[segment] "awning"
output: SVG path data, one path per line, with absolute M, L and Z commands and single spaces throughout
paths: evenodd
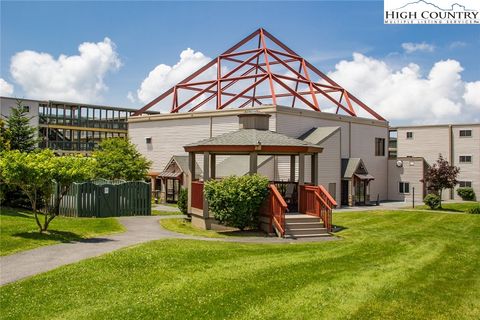
M 373 176 L 369 174 L 358 174 L 356 173 L 353 175 L 362 180 L 373 180 L 375 179 L 374 176 Z
M 175 179 L 182 175 L 182 172 L 174 172 L 162 171 L 158 176 L 158 177 L 163 178 L 173 178 Z

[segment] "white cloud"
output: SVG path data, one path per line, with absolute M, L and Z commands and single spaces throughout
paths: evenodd
M 28 50 L 17 53 L 12 57 L 10 69 L 13 78 L 23 89 L 26 96 L 30 98 L 64 100 L 87 102 L 94 102 L 99 99 L 102 93 L 108 89 L 104 82 L 105 75 L 109 72 L 120 68 L 121 64 L 115 45 L 109 38 L 105 38 L 101 43 L 84 42 L 78 46 L 79 55 L 66 56 L 62 54 L 56 60 L 52 55 Z
M 480 105 L 480 81 L 474 82 L 465 82 L 461 77 L 462 67 L 457 60 L 444 60 L 436 62 L 427 75 L 423 77 L 419 66 L 411 63 L 397 71 L 383 61 L 367 57 L 358 53 L 354 53 L 353 60 L 348 61 L 344 60 L 337 64 L 334 71 L 329 73 L 330 77 L 340 84 L 388 120 L 395 122 L 412 122 L 417 123 L 430 122 L 479 121 L 478 109 Z
M 2 78 L 0 78 L 0 95 L 3 96 L 10 96 L 13 94 L 14 90 L 14 89 L 13 85 L 9 83 Z
M 131 91 L 128 91 L 127 96 L 127 98 L 130 102 L 135 103 L 137 100 L 134 95 Z
M 452 42 L 449 46 L 450 50 L 451 49 L 461 48 L 467 46 L 467 43 L 460 41 L 454 41 L 456 42 Z
M 465 93 L 463 96 L 464 99 L 467 104 L 477 108 L 480 110 L 480 81 L 475 81 L 477 82 L 471 82 L 466 84 L 466 88 Z
M 200 52 L 188 48 L 180 53 L 180 60 L 175 65 L 171 66 L 164 64 L 160 64 L 153 69 L 143 81 L 140 87 L 137 91 L 137 95 L 139 100 L 144 103 L 148 103 L 149 102 L 176 84 L 184 79 L 203 66 L 212 60 Z M 215 78 L 215 71 L 210 68 L 203 77 L 195 80 L 200 80 L 204 78 L 213 79 Z
M 418 43 L 413 43 L 410 42 L 406 43 L 402 43 L 402 45 L 401 45 L 405 52 L 408 54 L 418 51 L 423 52 L 432 52 L 436 49 L 435 48 L 433 45 L 425 43 L 426 42 Z

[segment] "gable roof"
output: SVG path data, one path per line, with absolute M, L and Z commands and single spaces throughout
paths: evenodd
M 316 144 L 318 145 L 322 143 L 330 137 L 335 133 L 340 130 L 340 127 L 336 126 L 338 127 L 315 127 L 309 130 L 300 136 L 299 139 L 303 140 L 310 143 Z
M 367 170 L 361 158 L 343 158 L 341 161 L 341 178 L 344 179 L 350 179 L 356 174 L 363 175 L 367 175 L 373 178 L 373 176 L 369 175 Z

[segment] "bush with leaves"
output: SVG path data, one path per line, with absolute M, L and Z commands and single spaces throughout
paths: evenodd
M 188 215 L 188 189 L 184 188 L 181 188 L 179 193 L 178 198 L 177 205 L 179 209 L 184 215 Z
M 78 182 L 87 180 L 92 178 L 94 159 L 80 156 L 65 156 L 57 157 L 49 148 L 41 151 L 28 153 L 16 150 L 3 152 L 0 159 L 0 176 L 1 180 L 10 185 L 19 187 L 27 196 L 30 201 L 37 225 L 40 232 L 47 231 L 49 224 L 59 213 L 60 202 L 68 191 L 73 182 Z M 54 182 L 57 182 L 58 190 L 55 190 L 55 186 Z M 43 222 L 39 220 L 42 214 L 44 217 Z
M 268 178 L 257 174 L 238 177 L 234 176 L 228 177 L 221 180 L 211 180 L 205 183 L 204 190 L 210 210 L 213 212 L 214 216 L 221 224 L 243 230 L 246 228 L 257 228 L 259 221 L 259 209 L 268 193 Z
M 127 181 L 144 180 L 148 174 L 148 170 L 151 164 L 143 155 L 138 152 L 134 144 L 131 143 L 128 139 L 120 138 L 108 138 L 99 143 L 99 148 L 93 154 L 93 156 L 96 160 L 95 174 L 96 178 L 103 178 L 109 180 L 123 179 Z
M 473 188 L 468 187 L 464 187 L 462 188 L 458 188 L 457 190 L 457 194 L 465 201 L 471 201 L 475 200 L 476 196 L 474 191 Z
M 432 209 L 432 210 L 437 209 L 440 207 L 440 198 L 438 195 L 434 194 L 428 194 L 424 199 L 424 203 Z
M 474 207 L 467 210 L 468 213 L 473 214 L 480 214 L 480 205 L 475 207 Z

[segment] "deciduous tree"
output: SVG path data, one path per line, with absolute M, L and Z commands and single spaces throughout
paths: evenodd
M 424 181 L 430 189 L 434 190 L 439 195 L 440 199 L 440 209 L 441 207 L 441 203 L 442 193 L 444 189 L 454 188 L 457 183 L 457 176 L 460 170 L 457 166 L 450 165 L 448 161 L 444 159 L 440 154 L 438 160 L 432 166 L 427 169 L 425 176 Z
M 99 148 L 93 154 L 93 156 L 96 160 L 95 174 L 97 178 L 102 178 L 110 180 L 121 179 L 129 181 L 136 180 L 144 180 L 148 174 L 148 170 L 151 164 L 147 159 L 138 152 L 135 146 L 129 140 L 122 138 L 112 138 L 103 140 L 99 145 Z
M 47 231 L 49 224 L 59 213 L 60 202 L 68 192 L 72 183 L 84 181 L 92 178 L 94 159 L 80 156 L 68 156 L 56 157 L 51 150 L 47 149 L 39 152 L 34 152 L 28 153 L 15 150 L 3 152 L 0 161 L 0 174 L 1 180 L 11 185 L 18 186 L 27 196 L 30 201 L 38 228 L 40 232 Z M 40 215 L 45 216 L 42 223 Z

